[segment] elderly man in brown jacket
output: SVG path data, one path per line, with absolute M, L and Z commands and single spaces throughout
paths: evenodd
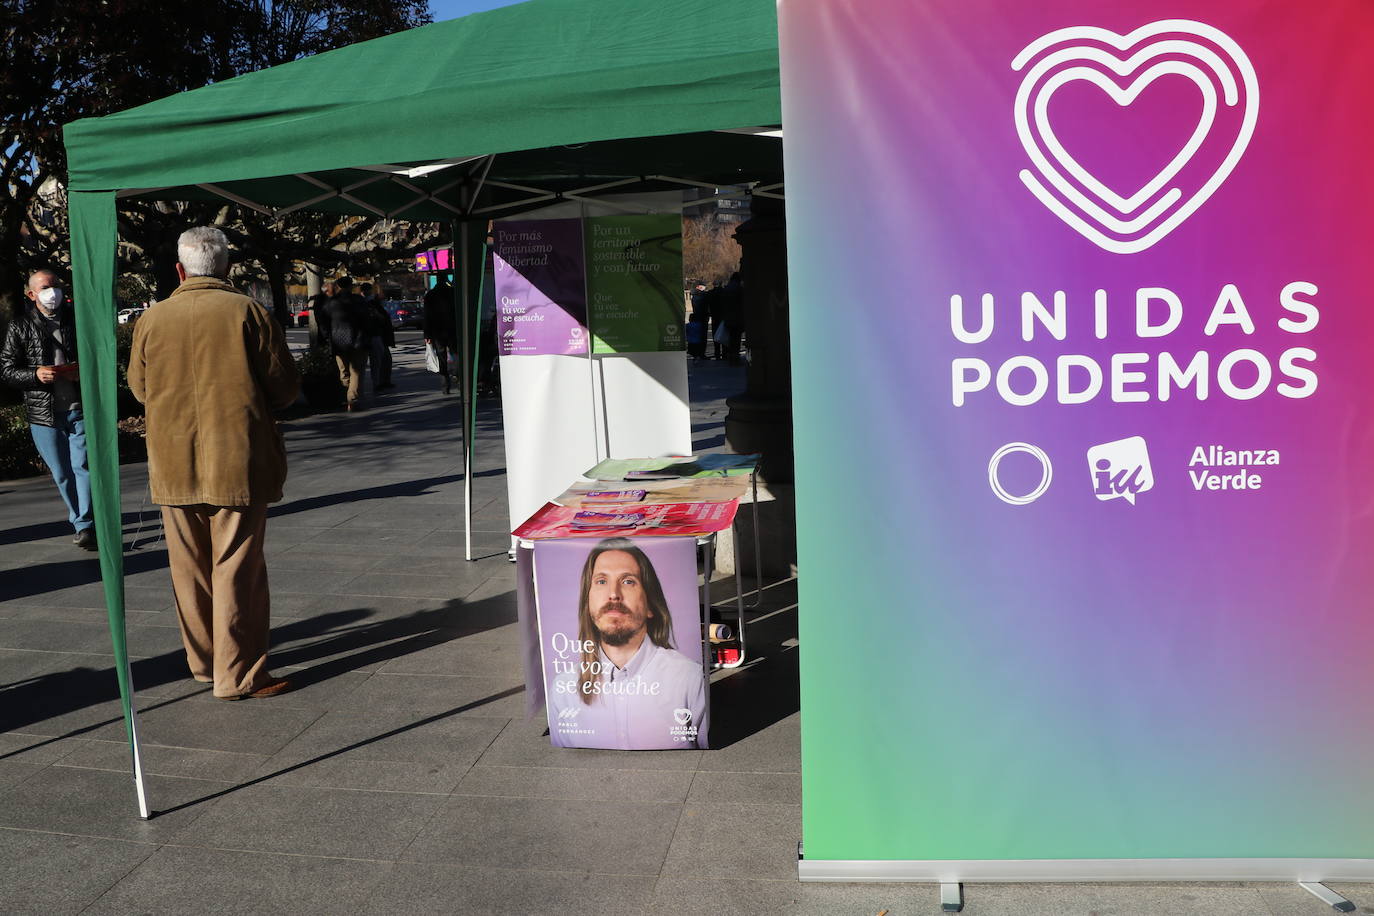
M 130 390 L 145 406 L 152 502 L 161 505 L 178 616 L 191 674 L 197 681 L 212 682 L 214 696 L 228 700 L 271 696 L 289 689 L 289 682 L 268 672 L 269 592 L 264 550 L 267 504 L 280 500 L 287 469 L 284 444 L 271 411 L 294 402 L 300 381 L 281 328 L 264 307 L 227 283 L 228 243 L 220 230 L 202 226 L 183 233 L 178 240 L 178 274 L 183 282 L 171 296 L 145 312 L 136 325 L 128 371 Z

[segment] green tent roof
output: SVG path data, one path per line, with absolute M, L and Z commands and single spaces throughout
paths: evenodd
M 776 15 L 773 0 L 532 0 L 516 5 L 398 33 L 215 84 L 101 118 L 76 121 L 65 128 L 72 191 L 117 190 L 129 195 L 185 199 L 215 194 L 273 211 L 285 208 L 377 213 L 409 219 L 453 219 L 461 189 L 481 178 L 482 200 L 461 200 L 463 211 L 517 204 L 539 191 L 559 193 L 630 178 L 661 176 L 718 184 L 781 181 L 781 144 L 774 139 L 716 132 L 780 124 Z M 617 188 L 629 191 L 673 185 L 651 179 Z M 449 166 L 422 174 L 420 167 L 436 162 Z

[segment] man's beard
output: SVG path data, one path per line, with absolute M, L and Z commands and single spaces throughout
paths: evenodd
M 602 628 L 599 617 L 597 623 L 601 644 L 613 647 L 625 646 L 639 631 L 639 627 L 630 622 L 628 618 L 624 621 L 625 625 L 619 628 L 608 631 Z M 602 607 L 602 617 L 608 609 L 618 609 L 625 612 L 624 605 L 616 604 L 607 604 Z
M 601 644 L 614 647 L 621 647 L 627 645 L 630 640 L 636 632 L 628 629 L 609 632 L 601 631 Z

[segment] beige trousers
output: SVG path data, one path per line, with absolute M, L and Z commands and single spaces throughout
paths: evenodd
M 190 672 L 196 680 L 213 683 L 216 697 L 236 696 L 264 687 L 270 680 L 267 664 L 270 605 L 268 581 L 264 550 L 267 504 L 246 507 L 186 506 L 163 506 L 162 510 L 169 562 L 180 626 Z
M 341 382 L 347 389 L 347 402 L 352 405 L 359 400 L 362 392 L 363 376 L 366 365 L 366 352 L 361 350 L 351 352 L 347 356 L 336 354 L 335 358 L 339 373 Z

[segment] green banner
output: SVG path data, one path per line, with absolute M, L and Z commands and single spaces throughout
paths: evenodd
M 685 319 L 683 292 L 681 218 L 678 214 L 591 217 L 585 220 L 585 233 L 588 305 L 594 353 L 659 352 L 684 350 L 683 324 Z

